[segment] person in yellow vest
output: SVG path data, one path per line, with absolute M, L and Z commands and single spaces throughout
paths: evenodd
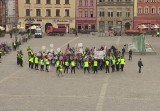
M 60 63 L 59 67 L 59 71 L 58 76 L 61 74 L 63 77 L 62 71 L 63 73 L 63 67 Z
M 64 73 L 67 72 L 68 74 L 69 63 L 67 59 L 64 63 Z
M 56 71 L 58 74 L 59 69 L 60 61 L 58 58 L 56 61 Z
M 33 67 L 34 57 L 32 56 L 30 57 L 29 58 L 29 68 L 33 69 Z
M 21 52 L 17 51 L 17 65 L 21 64 L 20 63 L 20 57 L 21 59 L 20 54 L 20 53 Z
M 90 73 L 89 68 L 89 64 L 88 60 L 85 60 L 84 63 L 84 75 L 87 69 L 88 73 Z
M 115 61 L 116 69 L 116 71 L 119 71 L 120 63 L 120 57 L 117 57 Z
M 122 57 L 121 57 L 120 62 L 121 68 L 121 70 L 122 72 L 125 64 L 125 59 Z
M 74 70 L 74 75 L 75 73 L 75 69 L 76 63 L 74 59 L 72 60 L 71 61 L 71 74 Z
M 111 72 L 109 71 L 110 67 L 109 69 L 110 66 L 110 63 L 108 59 L 106 59 L 105 63 L 106 69 L 106 73 L 107 73 Z
M 45 65 L 44 60 L 42 57 L 39 62 L 40 62 L 40 70 L 43 71 L 44 71 L 44 63 Z
M 23 60 L 24 62 L 23 54 L 20 54 L 19 52 L 19 58 L 20 56 L 19 60 L 20 66 L 23 67 Z
M 39 58 L 36 56 L 35 55 L 34 62 L 35 66 L 35 70 L 39 70 L 38 69 Z
M 114 56 L 111 60 L 111 64 L 112 72 L 116 71 L 115 70 L 115 59 Z
M 49 67 L 50 63 L 48 59 L 45 59 L 46 71 L 49 72 Z
M 95 58 L 93 61 L 93 72 L 94 74 L 98 72 L 97 70 L 98 64 L 98 62 Z

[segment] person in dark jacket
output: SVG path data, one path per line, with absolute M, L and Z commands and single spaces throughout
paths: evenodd
M 143 65 L 142 60 L 141 62 L 141 57 L 139 61 L 138 61 L 139 73 L 141 73 L 141 68 Z

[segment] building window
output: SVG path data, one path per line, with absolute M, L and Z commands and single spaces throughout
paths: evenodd
M 142 12 L 142 8 L 139 7 L 138 10 L 138 14 L 141 14 Z
M 85 0 L 85 6 L 88 6 L 88 0 Z
M 131 2 L 131 0 L 126 0 L 126 2 Z
M 121 11 L 117 11 L 117 17 L 122 17 L 122 12 Z
M 88 11 L 85 11 L 85 17 L 88 17 Z
M 122 2 L 122 0 L 117 0 L 117 2 Z
M 30 16 L 30 9 L 26 9 L 26 16 Z
M 65 4 L 69 4 L 69 0 L 65 0 Z
M 91 30 L 94 31 L 95 31 L 95 24 L 91 24 Z
M 104 2 L 106 0 L 99 0 L 99 2 Z
M 145 2 L 149 2 L 149 0 L 145 0 Z
M 84 27 L 85 30 L 88 30 L 88 24 L 85 24 Z
M 51 16 L 51 9 L 46 9 L 46 16 Z
M 113 17 L 113 11 L 109 11 L 108 13 L 108 17 Z
M 154 14 L 156 13 L 156 8 L 152 7 L 151 9 L 151 13 Z
M 91 9 L 90 13 L 90 17 L 93 18 L 93 11 Z
M 46 4 L 51 4 L 51 0 L 46 0 Z
M 79 6 L 82 6 L 82 0 L 79 0 Z
M 99 15 L 100 17 L 104 17 L 105 13 L 104 15 L 104 11 L 99 11 Z
M 41 9 L 36 9 L 36 16 L 41 16 Z
M 160 6 L 158 9 L 158 13 L 160 14 Z
M 156 2 L 156 0 L 151 0 L 151 2 Z
M 56 4 L 60 4 L 60 0 L 56 0 Z
M 90 6 L 93 6 L 94 3 L 93 2 L 95 1 L 91 0 L 90 1 Z
M 144 8 L 144 13 L 147 14 L 149 13 L 149 8 L 147 7 Z
M 126 11 L 126 17 L 130 17 L 130 11 Z
M 36 0 L 36 4 L 41 4 L 41 0 Z
M 69 9 L 65 9 L 65 16 L 69 16 Z
M 108 2 L 115 2 L 112 0 L 108 0 Z
M 30 0 L 26 0 L 26 4 L 30 4 Z
M 79 17 L 82 17 L 82 11 L 79 11 Z
M 56 9 L 56 16 L 60 16 L 60 9 Z

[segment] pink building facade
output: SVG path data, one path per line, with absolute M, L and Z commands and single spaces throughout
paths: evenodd
M 75 3 L 76 9 L 76 30 L 79 32 L 90 32 L 98 30 L 95 28 L 97 28 L 96 23 L 96 14 L 97 16 L 96 11 L 97 13 L 96 8 L 96 0 L 76 0 L 76 5 Z
M 137 9 L 137 16 L 134 17 L 134 29 L 136 29 L 139 27 L 137 26 L 144 25 L 147 27 L 146 30 L 154 30 L 153 26 L 157 25 L 155 26 L 160 27 L 160 0 L 140 0 L 139 2 L 138 0 Z

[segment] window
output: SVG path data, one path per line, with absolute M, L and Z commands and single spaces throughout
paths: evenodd
M 99 2 L 104 2 L 106 0 L 99 0 Z
M 91 10 L 90 13 L 90 17 L 93 18 L 93 10 Z
M 115 2 L 112 0 L 108 0 L 108 2 Z
M 122 17 L 122 12 L 120 11 L 117 12 L 117 17 Z
M 158 13 L 160 14 L 160 6 L 158 9 Z
M 26 4 L 30 4 L 30 0 L 26 0 Z
M 41 9 L 36 9 L 36 16 L 41 16 Z
M 117 2 L 122 2 L 122 0 L 117 0 Z
M 69 16 L 69 9 L 65 9 L 65 16 Z
M 108 11 L 108 17 L 113 17 L 113 11 Z
M 151 13 L 154 14 L 156 13 L 156 8 L 154 7 L 151 8 Z
M 79 17 L 82 17 L 82 11 L 80 9 L 79 13 Z
M 93 0 L 90 0 L 90 5 L 93 6 Z
M 104 17 L 105 16 L 105 12 L 103 8 L 99 9 L 99 15 L 100 17 Z
M 88 17 L 88 11 L 86 9 L 85 13 L 85 17 Z
M 69 0 L 65 0 L 65 4 L 69 4 Z
M 41 4 L 41 0 L 36 0 L 36 4 Z
M 126 8 L 126 17 L 130 17 L 130 8 Z
M 151 0 L 151 2 L 156 2 L 156 0 Z
M 88 6 L 88 0 L 85 0 L 85 6 Z
M 56 16 L 60 16 L 60 9 L 56 9 Z
M 91 30 L 94 31 L 95 31 L 95 24 L 91 24 Z
M 60 0 L 56 0 L 56 4 L 60 4 Z
M 79 6 L 82 6 L 82 0 L 79 0 Z
M 51 4 L 51 0 L 46 0 L 46 4 Z
M 140 6 L 138 9 L 138 14 L 141 14 L 142 12 L 142 8 Z
M 51 16 L 51 9 L 46 9 L 46 16 Z
M 26 9 L 26 16 L 30 16 L 30 9 Z
M 126 0 L 126 2 L 131 2 L 131 0 Z
M 149 2 L 149 0 L 145 0 L 145 2 Z
M 149 13 L 149 8 L 147 7 L 144 8 L 144 13 L 147 14 Z

